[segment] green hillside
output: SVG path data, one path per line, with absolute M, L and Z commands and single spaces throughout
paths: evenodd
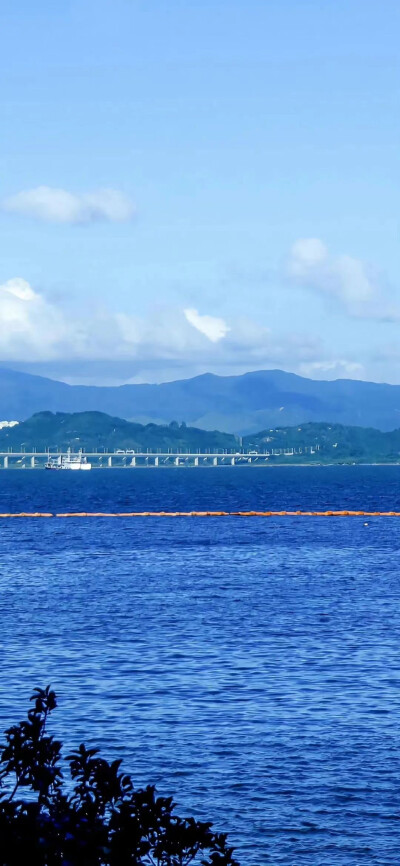
M 173 422 L 167 426 L 150 423 L 146 425 L 131 422 L 99 412 L 64 413 L 40 412 L 17 426 L 0 430 L 0 450 L 6 450 L 10 448 L 29 451 L 35 448 L 39 451 L 49 448 L 67 449 L 69 447 L 76 450 L 82 448 L 88 451 L 104 448 L 111 451 L 116 449 L 153 450 L 163 450 L 230 449 L 237 450 L 239 440 L 232 434 L 197 429 Z
M 282 461 L 319 463 L 324 462 L 360 462 L 364 463 L 383 462 L 400 462 L 400 429 L 384 433 L 376 429 L 323 423 L 308 423 L 299 426 L 291 427 L 282 427 L 266 430 L 243 438 L 243 446 L 246 450 L 267 451 L 271 452 L 271 460 Z
M 297 426 L 271 428 L 252 435 L 243 437 L 242 442 L 232 434 L 215 431 L 208 431 L 172 422 L 168 425 L 142 424 L 131 422 L 99 412 L 65 413 L 40 412 L 15 427 L 0 429 L 0 451 L 14 450 L 39 451 L 71 448 L 76 451 L 82 448 L 87 451 L 99 450 L 169 451 L 208 451 L 225 450 L 235 453 L 242 449 L 247 452 L 268 453 L 270 463 L 353 463 L 400 462 L 400 429 L 385 433 L 372 428 L 354 427 L 337 424 L 309 423 Z

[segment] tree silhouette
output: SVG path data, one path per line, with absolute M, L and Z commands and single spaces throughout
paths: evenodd
M 5 734 L 6 742 L 0 749 L 0 866 L 129 866 L 195 866 L 239 866 L 227 844 L 226 835 L 213 832 L 212 824 L 176 816 L 172 798 L 156 796 L 154 785 L 135 790 L 130 775 L 121 772 L 121 760 L 110 762 L 98 756 L 98 749 L 87 749 L 83 744 L 65 759 L 72 780 L 65 784 L 62 769 L 62 743 L 47 733 L 46 728 L 48 717 L 57 705 L 55 692 L 48 688 L 34 690 L 27 719 L 8 729 Z

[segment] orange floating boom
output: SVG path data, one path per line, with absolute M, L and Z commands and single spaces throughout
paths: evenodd
M 152 512 L 148 511 L 138 512 L 66 512 L 62 513 L 34 512 L 0 513 L 0 519 L 13 518 L 79 518 L 96 517 L 109 518 L 152 517 L 255 517 L 351 517 L 355 516 L 374 517 L 400 517 L 400 512 L 394 511 L 335 510 L 317 511 L 298 511 L 196 511 L 180 512 L 158 511 Z
M 54 515 L 57 517 L 120 517 L 124 518 L 131 517 L 249 517 L 325 517 L 380 516 L 386 517 L 391 516 L 400 517 L 400 512 L 390 511 L 385 512 L 358 510 L 295 511 L 257 511 L 237 511 L 233 512 L 223 511 L 204 511 L 174 512 L 164 511 L 122 512 L 106 513 L 99 512 L 61 513 Z

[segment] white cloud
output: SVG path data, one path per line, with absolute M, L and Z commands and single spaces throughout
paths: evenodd
M 400 317 L 400 308 L 395 304 L 391 304 L 378 280 L 369 267 L 359 259 L 346 255 L 331 255 L 325 244 L 318 238 L 298 239 L 292 246 L 288 262 L 288 275 L 301 285 L 313 289 L 323 295 L 332 297 L 341 303 L 349 314 L 358 318 L 369 318 L 387 321 L 397 321 Z
M 200 315 L 196 309 L 192 309 L 186 308 L 184 312 L 187 321 L 195 328 L 207 337 L 210 342 L 216 343 L 225 337 L 230 330 L 230 328 L 222 318 L 218 318 L 207 315 Z
M 200 357 L 207 353 L 209 344 L 214 345 L 228 333 L 229 327 L 223 320 L 207 316 L 200 316 L 194 311 L 185 311 L 161 307 L 154 310 L 151 316 L 144 318 L 120 312 L 96 313 L 83 317 L 50 302 L 21 278 L 14 278 L 0 285 L 0 360 L 27 359 L 34 361 L 63 358 L 81 358 L 85 359 L 104 358 L 115 359 L 162 358 L 166 359 Z
M 0 290 L 3 294 L 8 295 L 7 294 L 24 301 L 33 301 L 37 296 L 27 281 L 20 278 L 15 278 L 9 280 L 0 287 Z
M 289 263 L 289 270 L 293 275 L 301 278 L 308 277 L 311 271 L 326 261 L 328 257 L 328 250 L 321 240 L 317 238 L 298 239 L 292 246 Z
M 70 301 L 54 303 L 22 278 L 14 278 L 0 285 L 0 361 L 44 375 L 65 378 L 65 370 L 69 369 L 73 381 L 126 381 L 137 375 L 140 381 L 164 381 L 210 371 L 226 375 L 245 372 L 250 369 L 280 368 L 316 379 L 355 378 L 360 379 L 376 378 L 376 368 L 381 379 L 398 379 L 399 350 L 391 346 L 390 355 L 375 359 L 370 346 L 357 357 L 357 352 L 328 351 L 319 337 L 311 337 L 297 332 L 278 334 L 259 322 L 243 317 L 224 319 L 198 314 L 188 317 L 188 308 L 158 306 L 142 317 L 119 311 L 81 311 L 80 306 L 64 306 Z
M 119 191 L 112 189 L 103 189 L 87 193 L 75 194 L 63 189 L 41 186 L 30 190 L 22 191 L 4 200 L 2 206 L 4 210 L 48 222 L 70 224 L 82 224 L 100 221 L 122 222 L 131 219 L 134 213 L 134 207 L 129 198 Z
M 67 338 L 68 330 L 64 316 L 53 306 L 48 304 L 42 296 L 34 291 L 27 281 L 20 278 L 15 278 L 9 280 L 0 286 L 0 354 L 3 359 L 24 359 L 30 355 L 36 359 L 54 357 Z
M 155 308 L 146 318 L 122 312 L 105 312 L 80 315 L 79 308 L 64 309 L 62 305 L 53 303 L 19 277 L 0 284 L 0 361 L 40 365 L 43 374 L 46 365 L 51 368 L 67 363 L 79 370 L 83 378 L 90 365 L 128 365 L 133 362 L 147 369 L 165 370 L 179 369 L 181 377 L 187 370 L 242 371 L 246 369 L 273 366 L 295 367 L 301 362 L 313 361 L 322 355 L 320 344 L 297 335 L 273 336 L 268 328 L 242 318 L 228 322 L 211 316 L 201 316 L 197 311 L 168 307 Z

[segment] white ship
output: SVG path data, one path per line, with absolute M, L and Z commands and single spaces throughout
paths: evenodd
M 69 448 L 66 456 L 62 455 L 55 457 L 49 456 L 48 462 L 45 464 L 45 468 L 49 470 L 89 470 L 93 467 L 88 461 L 86 456 L 84 456 L 82 450 L 75 454 Z

